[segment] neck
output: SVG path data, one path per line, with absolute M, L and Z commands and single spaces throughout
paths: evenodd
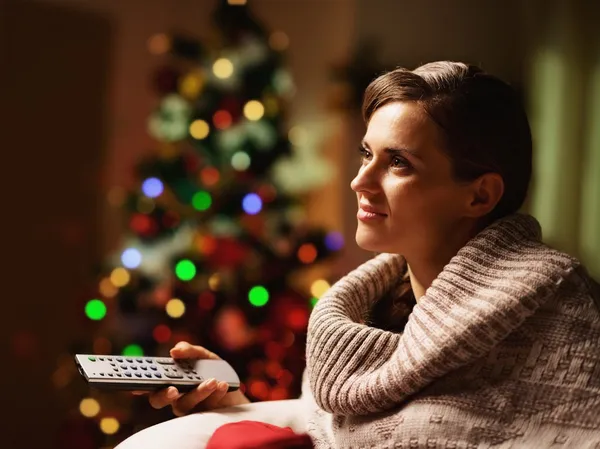
M 405 257 L 410 278 L 411 286 L 414 296 L 417 301 L 424 295 L 426 291 L 448 263 L 469 240 L 476 235 L 479 229 L 474 226 L 466 226 L 461 229 L 455 229 L 451 232 L 447 234 L 445 240 L 430 251 L 420 251 L 420 257 Z

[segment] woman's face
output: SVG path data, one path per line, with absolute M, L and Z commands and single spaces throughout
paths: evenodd
M 403 254 L 406 258 L 431 256 L 460 223 L 463 217 L 462 212 L 469 197 L 468 185 L 453 180 L 450 160 L 443 151 L 441 131 L 416 102 L 394 102 L 381 107 L 372 115 L 361 146 L 362 162 L 357 175 L 350 185 L 357 194 L 358 206 L 356 239 L 359 246 L 369 251 Z

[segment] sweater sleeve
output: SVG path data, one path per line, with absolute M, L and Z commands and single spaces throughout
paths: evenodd
M 549 298 L 574 268 L 572 259 L 546 247 L 533 246 L 518 254 L 506 247 L 505 242 L 497 242 L 489 246 L 463 248 L 443 270 L 414 308 L 403 333 L 397 334 L 359 324 L 373 303 L 390 285 L 402 262 L 399 256 L 381 255 L 354 271 L 333 286 L 316 306 L 310 317 L 307 348 L 307 367 L 311 389 L 316 402 L 324 410 L 345 415 L 360 415 L 387 410 L 399 404 L 437 378 L 484 355 L 519 326 Z

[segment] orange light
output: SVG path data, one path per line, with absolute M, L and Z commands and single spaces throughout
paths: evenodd
M 169 327 L 163 324 L 161 324 L 156 326 L 153 330 L 153 338 L 159 343 L 164 343 L 168 342 L 171 337 L 171 331 Z
M 216 239 L 210 236 L 204 236 L 200 235 L 195 238 L 195 244 L 198 251 L 203 254 L 208 255 L 212 254 L 217 248 L 217 243 Z
M 229 127 L 232 123 L 232 116 L 228 111 L 224 110 L 218 110 L 213 116 L 213 122 L 215 127 L 219 129 L 225 129 Z
M 249 383 L 249 390 L 252 395 L 257 398 L 262 400 L 267 398 L 269 394 L 269 388 L 268 384 L 264 381 L 260 380 L 251 380 Z
M 309 264 L 315 261 L 317 255 L 317 251 L 314 245 L 310 244 L 304 244 L 300 246 L 300 247 L 297 253 L 298 258 L 302 263 Z
M 202 169 L 200 173 L 201 182 L 206 186 L 210 186 L 214 185 L 219 182 L 220 177 L 220 173 L 216 168 L 212 167 L 207 167 Z

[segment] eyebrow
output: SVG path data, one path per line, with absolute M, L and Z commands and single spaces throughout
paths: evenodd
M 388 154 L 405 156 L 407 154 L 412 157 L 421 161 L 423 160 L 416 151 L 408 148 L 401 147 L 397 148 L 391 147 L 386 147 L 382 150 Z M 361 145 L 368 150 L 372 150 L 368 144 L 365 140 L 361 140 Z

